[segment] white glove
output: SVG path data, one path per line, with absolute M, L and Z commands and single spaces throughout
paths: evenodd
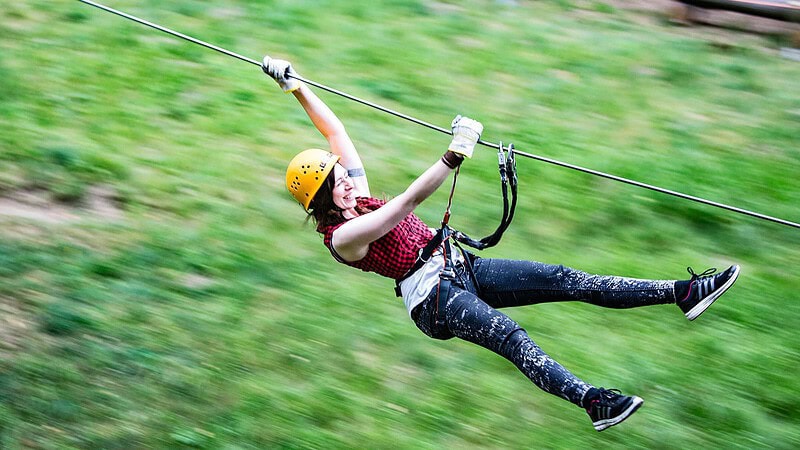
M 262 70 L 271 77 L 278 83 L 285 93 L 289 93 L 295 91 L 301 86 L 301 82 L 295 78 L 291 78 L 286 75 L 297 75 L 291 65 L 288 61 L 270 58 L 267 54 L 262 61 Z
M 452 152 L 460 154 L 466 157 L 471 158 L 476 144 L 479 139 L 483 129 L 483 125 L 479 122 L 469 118 L 457 115 L 452 122 L 451 126 L 453 134 L 453 138 L 448 148 Z

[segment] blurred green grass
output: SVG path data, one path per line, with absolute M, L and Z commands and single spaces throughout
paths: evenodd
M 14 200 L 30 194 L 52 210 L 71 210 L 71 219 L 43 221 L 0 215 L 0 442 L 1 448 L 452 448 L 697 447 L 794 448 L 800 445 L 798 324 L 798 231 L 527 160 L 519 160 L 521 195 L 516 221 L 501 244 L 486 256 L 535 259 L 594 272 L 665 278 L 683 277 L 683 268 L 743 264 L 743 275 L 733 290 L 702 319 L 688 324 L 674 306 L 615 312 L 577 304 L 544 305 L 509 311 L 544 349 L 589 382 L 644 396 L 646 406 L 620 428 L 597 435 L 581 411 L 539 391 L 502 358 L 466 343 L 431 341 L 415 329 L 387 280 L 335 265 L 282 186 L 285 163 L 299 149 L 325 145 L 296 103 L 253 67 L 78 3 L 31 1 L 0 4 L 0 195 Z M 513 2 L 392 0 L 372 3 L 320 1 L 123 1 L 109 5 L 255 58 L 267 53 L 292 60 L 301 75 L 440 125 L 459 112 L 483 121 L 486 141 L 513 141 L 519 149 L 797 221 L 799 216 L 800 65 L 778 58 L 774 38 L 703 29 L 688 33 L 655 14 L 600 1 Z M 321 92 L 345 123 L 366 161 L 376 194 L 396 195 L 441 153 L 447 138 Z M 475 235 L 490 232 L 499 215 L 494 156 L 481 151 L 464 167 L 454 205 L 454 225 Z M 119 215 L 104 216 L 91 207 L 94 187 L 107 186 Z M 444 189 L 420 207 L 419 215 L 436 224 L 447 198 Z

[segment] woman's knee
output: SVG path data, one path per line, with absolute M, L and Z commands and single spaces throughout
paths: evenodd
M 519 353 L 522 349 L 530 340 L 530 339 L 525 330 L 521 328 L 517 328 L 507 335 L 499 349 L 500 354 L 508 359 L 512 359 L 512 355 Z

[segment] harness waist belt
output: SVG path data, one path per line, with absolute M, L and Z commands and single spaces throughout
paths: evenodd
M 445 239 L 445 233 L 444 228 L 440 228 L 433 237 L 423 249 L 412 267 L 400 278 L 396 279 L 395 292 L 397 297 L 402 297 L 402 293 L 400 287 L 400 283 L 408 278 L 421 268 L 424 264 L 428 262 L 435 249 L 440 246 Z

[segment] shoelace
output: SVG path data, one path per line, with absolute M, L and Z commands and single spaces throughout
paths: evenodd
M 716 268 L 711 268 L 707 269 L 701 273 L 699 274 L 695 273 L 692 267 L 687 267 L 687 271 L 691 276 L 691 280 L 689 281 L 694 281 L 700 278 L 707 277 L 714 274 L 717 270 Z
M 618 389 L 610 389 L 600 388 L 600 394 L 601 398 L 610 399 L 614 398 L 614 396 L 617 396 L 622 395 L 621 391 Z
M 616 395 L 617 396 L 622 396 L 621 390 L 617 389 L 606 389 L 600 386 L 599 391 L 600 389 L 599 397 L 591 401 L 590 405 L 586 407 L 586 412 L 591 415 L 592 413 L 592 408 L 594 408 L 607 405 L 607 402 L 614 399 Z

